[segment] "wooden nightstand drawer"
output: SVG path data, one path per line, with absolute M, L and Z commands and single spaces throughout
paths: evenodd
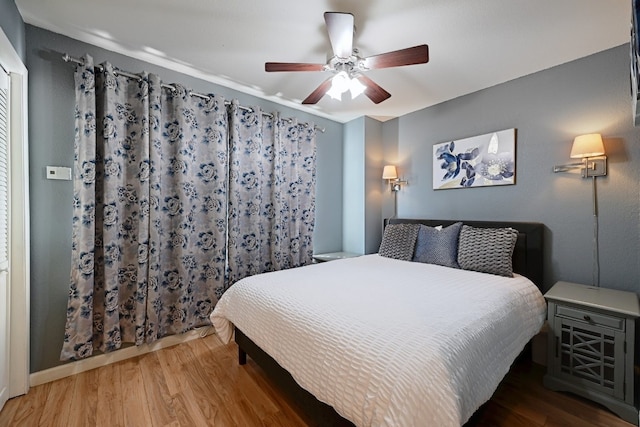
M 625 324 L 624 319 L 615 317 L 567 306 L 557 305 L 556 308 L 556 315 L 578 321 L 600 326 L 612 328 L 624 331 L 624 326 Z

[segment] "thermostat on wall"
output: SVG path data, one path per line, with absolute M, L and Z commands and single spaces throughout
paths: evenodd
M 71 168 L 67 167 L 46 166 L 46 178 L 54 180 L 71 180 Z

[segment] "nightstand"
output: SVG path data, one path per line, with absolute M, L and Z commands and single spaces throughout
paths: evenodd
M 548 302 L 548 322 L 550 329 L 548 336 L 548 362 L 547 373 L 544 378 L 544 385 L 548 388 L 557 391 L 568 391 L 602 404 L 623 419 L 635 425 L 639 424 L 639 414 L 635 402 L 634 360 L 635 322 L 640 315 L 640 306 L 637 293 L 588 286 L 567 282 L 558 282 L 544 295 Z
M 359 254 L 348 252 L 333 252 L 329 253 L 314 254 L 313 259 L 317 262 L 323 262 L 336 260 L 340 259 L 356 257 L 360 256 Z

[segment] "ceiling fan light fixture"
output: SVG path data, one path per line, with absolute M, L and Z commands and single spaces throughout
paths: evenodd
M 351 94 L 351 98 L 354 99 L 358 96 L 362 94 L 366 89 L 366 86 L 360 82 L 358 78 L 352 78 L 349 84 L 349 90 Z
M 342 92 L 336 90 L 336 89 L 332 87 L 332 88 L 327 91 L 326 94 L 330 96 L 332 99 L 340 101 L 342 100 Z
M 358 78 L 351 78 L 346 71 L 339 71 L 331 80 L 331 88 L 326 93 L 333 99 L 338 100 L 342 100 L 342 95 L 349 90 L 352 99 L 354 99 L 366 90 L 366 86 L 360 82 Z
M 350 86 L 350 80 L 348 74 L 344 71 L 340 71 L 333 77 L 331 90 L 338 92 L 341 94 L 349 90 Z
M 306 105 L 318 103 L 327 93 L 333 99 L 342 100 L 342 94 L 350 90 L 352 100 L 363 93 L 374 103 L 378 104 L 389 98 L 391 94 L 365 75 L 364 72 L 374 69 L 379 69 L 427 63 L 429 59 L 429 50 L 426 44 L 419 45 L 363 58 L 358 49 L 353 46 L 353 38 L 355 30 L 354 19 L 352 13 L 335 12 L 325 12 L 324 16 L 327 30 L 333 53 L 325 64 L 309 63 L 299 63 L 265 62 L 265 72 L 288 71 L 326 71 L 336 74 L 324 80 L 302 103 Z

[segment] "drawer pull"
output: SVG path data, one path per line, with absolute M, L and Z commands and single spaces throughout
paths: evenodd
M 590 322 L 591 322 L 592 319 L 591 318 L 589 315 L 584 315 L 583 317 L 585 321 Z

